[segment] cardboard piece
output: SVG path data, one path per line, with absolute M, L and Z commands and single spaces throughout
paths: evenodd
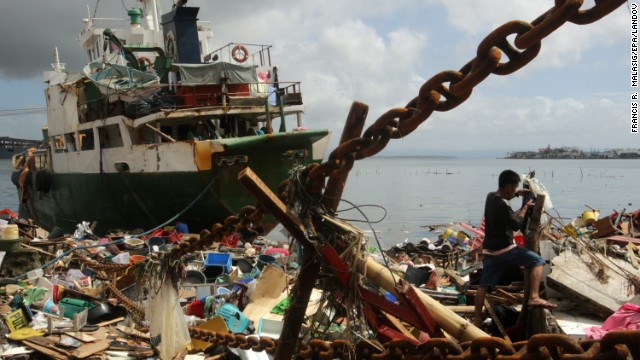
M 264 268 L 248 305 L 244 309 L 243 314 L 257 325 L 262 317 L 269 318 L 271 309 L 275 306 L 282 300 L 287 297 L 288 293 L 284 290 L 287 288 L 287 278 L 285 273 L 280 269 L 272 265 L 267 265 Z
M 72 356 L 75 358 L 83 359 L 99 352 L 106 350 L 109 346 L 110 342 L 107 340 L 100 340 L 95 342 L 86 344 L 81 346 L 72 352 Z
M 228 333 L 229 331 L 225 321 L 221 316 L 215 316 L 209 320 L 195 327 L 196 328 L 208 330 L 213 331 L 219 333 Z M 214 344 L 193 338 L 192 337 L 191 343 L 188 347 L 189 350 L 204 351 Z

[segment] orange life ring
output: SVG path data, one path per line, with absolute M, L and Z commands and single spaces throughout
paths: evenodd
M 249 53 L 246 47 L 242 45 L 236 45 L 231 51 L 232 57 L 236 62 L 240 63 L 244 63 L 248 59 Z
M 145 70 L 153 67 L 153 63 L 150 58 L 149 58 L 145 56 L 141 56 L 137 58 L 138 65 L 141 67 L 144 65 L 142 64 L 146 64 Z

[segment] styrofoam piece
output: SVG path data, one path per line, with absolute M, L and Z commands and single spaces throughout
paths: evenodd
M 272 338 L 277 340 L 281 333 L 283 326 L 283 320 L 277 320 L 261 318 L 259 324 L 258 331 L 257 335 L 261 337 L 263 336 Z

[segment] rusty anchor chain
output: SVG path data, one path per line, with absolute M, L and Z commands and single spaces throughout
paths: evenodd
M 417 97 L 411 100 L 405 107 L 392 109 L 381 115 L 364 133 L 362 137 L 356 138 L 340 145 L 331 153 L 328 160 L 320 165 L 314 164 L 310 165 L 310 183 L 316 184 L 311 190 L 317 194 L 323 189 L 320 185 L 326 177 L 336 177 L 343 171 L 350 169 L 353 161 L 374 155 L 381 151 L 390 140 L 405 137 L 416 129 L 436 111 L 449 111 L 464 102 L 471 94 L 474 88 L 491 74 L 502 75 L 510 74 L 522 68 L 537 56 L 540 50 L 542 40 L 567 22 L 582 25 L 592 23 L 602 18 L 626 2 L 622 0 L 596 0 L 594 6 L 588 9 L 580 10 L 584 0 L 555 0 L 555 5 L 530 23 L 523 21 L 510 21 L 492 31 L 479 44 L 474 58 L 457 71 L 453 70 L 442 71 L 434 75 L 423 84 Z M 516 34 L 513 44 L 509 43 L 508 36 Z M 508 61 L 500 62 L 503 53 L 507 56 Z
M 310 164 L 302 172 L 308 179 L 308 192 L 317 196 L 324 189 L 326 178 L 342 176 L 352 168 L 354 161 L 372 156 L 384 149 L 390 140 L 402 138 L 412 133 L 436 111 L 445 112 L 455 108 L 469 98 L 474 88 L 491 74 L 506 75 L 521 69 L 538 55 L 543 39 L 567 22 L 582 25 L 593 23 L 624 4 L 625 0 L 595 0 L 595 6 L 581 11 L 583 0 L 555 0 L 555 5 L 530 23 L 523 21 L 510 21 L 492 31 L 479 43 L 475 57 L 458 70 L 446 70 L 435 74 L 422 85 L 417 96 L 401 108 L 390 109 L 371 124 L 362 135 L 341 144 L 330 154 L 327 162 Z M 380 345 L 363 340 L 355 344 L 342 340 L 330 342 L 314 339 L 297 347 L 297 357 L 304 359 L 323 359 L 346 358 L 367 359 L 427 359 L 476 360 L 480 359 L 517 360 L 551 359 L 555 360 L 628 359 L 640 360 L 640 331 L 611 331 L 599 341 L 576 342 L 566 335 L 556 334 L 539 334 L 526 341 L 511 344 L 501 338 L 484 337 L 459 345 L 445 338 L 434 338 L 418 345 L 404 340 L 397 340 Z M 230 216 L 222 223 L 216 223 L 208 230 L 202 230 L 199 242 L 193 237 L 172 250 L 169 255 L 176 259 L 189 252 L 204 248 L 221 239 L 228 232 L 248 227 L 253 222 L 259 221 L 267 212 L 261 205 L 243 207 L 238 214 Z M 272 338 L 219 333 L 193 327 L 189 330 L 192 337 L 212 344 L 275 354 L 277 341 Z M 136 312 L 142 311 L 112 286 L 113 292 Z M 286 198 L 286 180 L 277 188 L 279 197 Z M 512 45 L 506 38 L 516 35 Z M 503 53 L 509 60 L 501 62 Z
M 418 345 L 406 340 L 396 340 L 383 344 L 383 349 L 367 340 L 353 344 L 345 340 L 336 340 L 331 342 L 315 339 L 298 346 L 297 356 L 302 359 L 369 359 L 391 360 L 400 359 L 427 359 L 472 360 L 488 359 L 503 360 L 534 360 L 538 359 L 569 360 L 622 360 L 630 358 L 640 360 L 640 331 L 621 330 L 607 333 L 600 341 L 592 340 L 577 342 L 564 334 L 536 334 L 528 340 L 511 344 L 502 338 L 494 337 L 484 337 L 459 345 L 445 338 L 434 338 Z M 248 336 L 240 334 L 225 334 L 192 326 L 189 331 L 192 338 L 210 343 L 215 346 L 219 345 L 259 352 L 265 351 L 272 356 L 275 352 L 278 341 L 268 337 Z

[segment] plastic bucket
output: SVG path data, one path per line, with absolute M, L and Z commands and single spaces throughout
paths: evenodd
M 144 260 L 145 256 L 141 255 L 130 255 L 130 263 L 133 264 L 137 263 L 143 260 Z
M 253 268 L 253 264 L 248 260 L 244 259 L 238 259 L 237 262 L 237 267 L 244 273 L 250 273 Z
M 274 263 L 276 262 L 276 258 L 272 256 L 264 254 L 260 255 L 259 254 L 257 261 L 257 265 L 258 269 L 262 271 L 263 267 L 268 264 Z
M 222 266 L 208 266 L 204 268 L 203 273 L 208 282 L 213 282 L 217 278 L 225 273 L 225 268 Z
M 590 225 L 592 225 L 597 219 L 597 215 L 595 211 L 591 210 L 587 210 L 582 213 L 582 219 L 587 226 Z
M 150 253 L 153 252 L 153 246 L 157 246 L 160 251 L 161 247 L 165 245 L 165 241 L 164 238 L 156 236 L 157 237 L 150 237 L 146 242 Z
M 431 271 L 421 268 L 409 266 L 405 273 L 404 279 L 408 282 L 416 286 L 420 286 L 426 283 L 429 278 Z
M 202 284 L 206 283 L 206 276 L 201 271 L 195 270 L 187 270 L 185 280 L 186 283 L 191 284 Z

